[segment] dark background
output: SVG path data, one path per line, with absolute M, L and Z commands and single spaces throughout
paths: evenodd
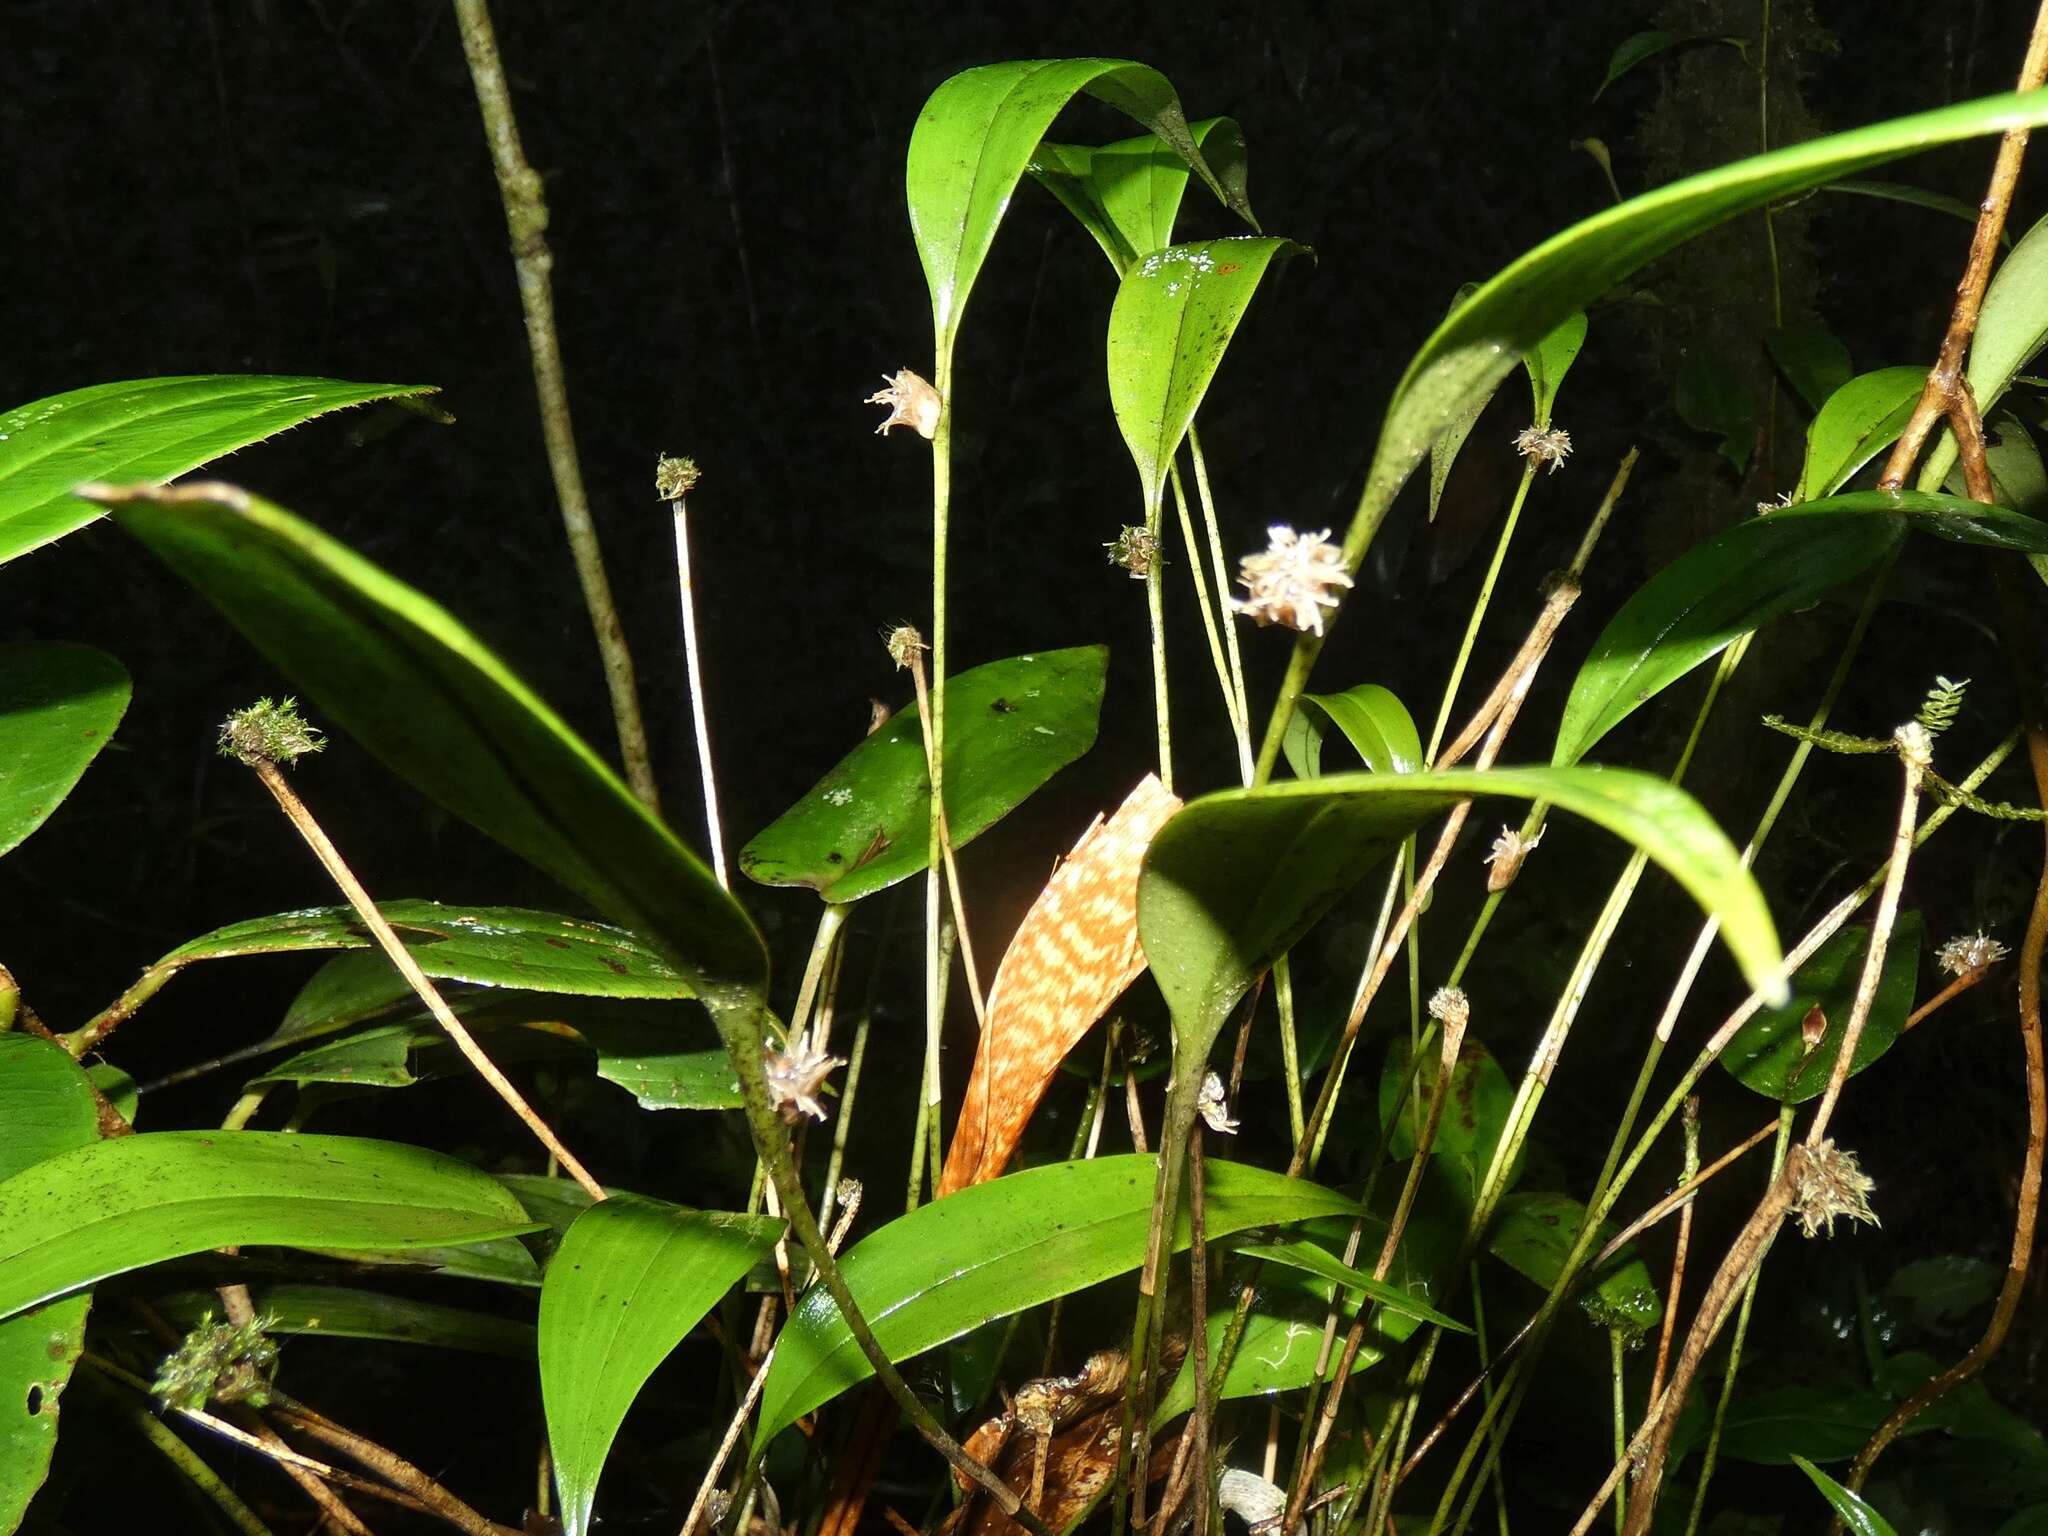
M 1230 548 L 1256 547 L 1268 522 L 1344 528 L 1389 388 L 1458 288 L 1612 199 L 1581 138 L 1604 140 L 1625 195 L 1757 148 L 1757 77 L 1725 46 L 1670 53 L 1592 100 L 1615 44 L 1645 26 L 1756 38 L 1752 2 L 993 6 L 504 4 L 496 18 L 528 157 L 546 179 L 557 312 L 587 484 L 636 661 L 670 818 L 694 837 L 694 761 L 676 632 L 670 523 L 650 486 L 657 452 L 692 453 L 706 470 L 691 506 L 709 698 L 730 848 L 769 822 L 862 735 L 872 695 L 902 702 L 877 631 L 928 615 L 928 452 L 909 434 L 874 437 L 878 375 L 930 365 L 928 303 L 903 214 L 902 151 L 919 104 L 956 69 L 1004 58 L 1094 53 L 1144 60 L 1173 79 L 1191 116 L 1234 115 L 1249 138 L 1252 200 L 1266 228 L 1316 250 L 1268 281 L 1203 413 Z M 322 421 L 220 466 L 446 602 L 607 753 L 610 715 L 543 458 L 505 227 L 451 13 L 442 5 L 218 1 L 171 7 L 15 0 L 0 61 L 2 404 L 145 374 L 250 371 L 438 384 L 451 427 L 383 407 Z M 958 365 L 953 558 L 954 666 L 1091 640 L 1113 647 L 1100 746 L 964 858 L 986 971 L 1056 854 L 1141 771 L 1152 749 L 1142 598 L 1099 548 L 1138 513 L 1136 480 L 1109 413 L 1100 354 L 1112 274 L 1067 214 L 1027 183 L 974 291 Z M 95 526 L 0 572 L 0 632 L 98 643 L 132 669 L 136 697 L 118 738 L 57 817 L 0 867 L 0 956 L 53 1027 L 75 1026 L 175 943 L 225 921 L 332 899 L 254 781 L 210 750 L 226 711 L 286 685 L 226 624 L 111 528 Z M 1567 559 L 1618 457 L 1633 443 L 1645 457 L 1511 757 L 1540 758 L 1570 671 L 1612 608 L 1655 567 L 1794 481 L 1802 419 L 1785 390 L 1756 467 L 1742 480 L 1671 409 L 1671 376 L 1689 347 L 1714 344 L 1766 378 L 1757 341 L 1771 313 L 1760 218 L 1751 217 L 1655 266 L 1600 308 L 1558 411 L 1579 451 L 1532 496 L 1467 698 L 1516 644 L 1542 573 Z M 1886 1228 L 1856 1252 L 2003 1254 L 2022 1130 L 2008 980 L 1981 991 L 1857 1082 L 1838 1123 L 1878 1174 Z M 2029 22 L 2020 5 L 1777 0 L 1770 62 L 1774 145 L 2008 88 Z M 1526 410 L 1514 379 L 1476 433 L 1434 529 L 1413 490 L 1379 541 L 1317 684 L 1387 683 L 1427 725 L 1518 465 L 1506 446 Z M 1963 223 L 1885 202 L 1822 196 L 1779 215 L 1785 314 L 1831 327 L 1862 369 L 1931 356 L 1968 238 Z M 1935 671 L 1981 680 L 1942 764 L 1960 773 L 2013 715 L 1970 552 L 1916 548 L 1837 719 L 1877 734 L 1908 715 Z M 338 741 L 297 778 L 375 894 L 564 908 L 566 898 Z M 1623 927 L 1545 1114 L 1565 1188 L 1590 1172 L 1694 915 L 1654 882 Z M 1504 915 L 1474 988 L 1476 1029 L 1516 1071 L 1622 854 L 1581 827 L 1557 827 Z M 1811 708 L 1846 626 L 1828 605 L 1766 634 L 1709 733 L 1691 783 L 1741 839 L 1784 759 L 1754 718 Z M 1771 848 L 1762 874 L 1788 934 L 1876 863 L 1889 831 L 1894 779 L 1865 760 L 1821 760 Z M 112 1057 L 143 1078 L 264 1035 L 311 964 L 301 959 L 221 965 L 179 980 L 117 1038 Z M 1916 867 L 1911 893 L 1936 940 L 1983 923 L 2016 944 L 2035 844 L 1976 823 L 1945 836 Z M 1183 787 L 1232 780 L 1192 605 L 1171 581 Z M 580 1130 L 663 1194 L 706 1204 L 738 1199 L 678 1131 L 663 1152 L 587 1105 Z M 437 1087 L 460 1112 L 362 1108 L 358 1124 L 451 1145 L 500 1141 L 488 1107 Z M 915 1076 L 915 992 L 907 951 L 885 973 L 876 1047 L 901 1081 Z M 1611 759 L 1668 766 L 1691 719 L 1697 684 L 1616 735 Z M 1992 157 L 1981 141 L 1879 173 L 1974 202 Z M 810 936 L 810 896 L 750 890 L 789 991 Z M 146 1100 L 146 1124 L 206 1123 L 234 1093 L 224 1080 Z M 1271 699 L 1287 637 L 1245 629 L 1256 699 Z M 1131 130 L 1092 101 L 1064 117 L 1056 136 L 1093 143 Z M 2006 1390 L 2040 1403 L 2035 1325 L 2012 1348 Z M 1709 1107 L 1711 1142 L 1749 1128 L 1758 1103 L 1730 1090 Z M 1469 890 L 1446 894 L 1439 946 L 1462 932 Z M 1197 187 L 1183 228 L 1229 229 Z M 2022 186 L 2014 230 L 2041 211 L 2038 174 Z M 1340 938 L 1322 956 L 1333 979 L 1356 966 Z M 1697 1017 L 1734 990 L 1711 969 Z

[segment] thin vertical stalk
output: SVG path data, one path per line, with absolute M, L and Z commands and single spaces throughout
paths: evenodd
M 1528 459 L 1511 501 L 1480 589 L 1474 601 L 1460 646 L 1444 689 L 1425 755 L 1425 761 L 1434 762 L 1448 725 L 1460 685 L 1496 586 L 1511 541 L 1538 468 L 1537 460 Z
M 1199 502 L 1202 509 L 1214 583 L 1226 615 L 1223 626 L 1226 653 L 1239 717 L 1245 728 L 1247 745 L 1249 741 L 1249 706 L 1236 627 L 1229 620 L 1229 575 L 1220 532 L 1219 520 L 1197 431 L 1190 423 L 1187 442 L 1195 478 Z M 1247 772 L 1246 783 L 1252 776 Z
M 1625 1458 L 1628 1438 L 1624 1363 L 1626 1344 L 1623 1331 L 1617 1327 L 1609 1329 L 1613 1441 L 1613 1454 L 1617 1461 Z M 1613 1496 L 1614 1523 L 1618 1536 L 1626 1524 L 1626 1495 L 1628 1479 L 1625 1473 L 1615 1484 Z
M 1304 1113 L 1299 1066 L 1299 1057 L 1291 966 L 1287 956 L 1282 956 L 1273 965 L 1273 972 L 1287 1106 L 1290 1140 L 1298 1145 L 1304 1137 Z
M 1247 725 L 1235 679 L 1224 650 L 1216 612 L 1217 598 L 1212 595 L 1203 568 L 1187 497 L 1177 462 L 1169 466 L 1170 481 L 1199 609 L 1224 705 L 1238 754 L 1242 783 L 1250 784 L 1252 764 Z M 1226 609 L 1223 627 L 1228 628 L 1229 614 Z
M 925 969 L 927 1074 L 936 1083 L 936 1060 L 944 1008 L 944 978 L 941 960 L 941 865 L 946 836 L 944 768 L 948 632 L 947 608 L 952 402 L 950 349 L 942 344 L 936 360 L 934 388 L 942 404 L 932 439 L 933 510 L 931 655 L 933 674 L 925 716 L 928 777 L 931 795 L 928 835 L 925 928 Z M 909 1209 L 916 1207 L 918 1187 L 917 1155 L 913 1152 Z M 919 1144 L 923 1139 L 923 1119 L 927 1112 L 921 1096 L 917 1128 Z
M 553 258 L 544 236 L 549 217 L 540 177 L 524 157 L 511 97 L 486 0 L 453 0 L 458 26 L 505 212 L 524 317 L 545 445 L 567 540 L 601 654 L 626 777 L 638 797 L 651 808 L 658 808 L 658 797 L 629 648 L 612 597 L 580 469 L 554 315 L 550 276 Z
M 1146 525 L 1154 555 L 1148 566 L 1145 580 L 1159 761 L 1158 776 L 1163 787 L 1169 792 L 1173 790 L 1170 708 L 1164 626 L 1163 587 L 1162 507 L 1161 498 L 1155 497 L 1147 510 Z
M 730 884 L 725 857 L 697 629 L 685 498 L 680 494 L 675 498 L 673 515 L 678 574 L 678 586 L 688 686 L 694 733 L 698 752 L 705 820 L 713 870 L 720 886 L 729 889 Z

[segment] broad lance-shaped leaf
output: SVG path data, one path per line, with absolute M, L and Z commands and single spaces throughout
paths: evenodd
M 433 387 L 357 383 L 302 377 L 209 375 L 131 380 L 87 387 L 43 399 L 0 415 L 0 563 L 33 550 L 97 519 L 101 512 L 71 494 L 75 485 L 94 480 L 161 482 L 329 412 L 382 399 L 410 399 L 434 393 Z
M 1157 1166 L 1152 1156 L 1124 1155 L 1043 1166 L 995 1179 L 921 1207 L 862 1239 L 840 1259 L 846 1280 L 890 1360 L 902 1360 L 980 1325 L 1138 1268 L 1144 1258 Z M 870 1370 L 829 1296 L 815 1287 L 802 1298 L 776 1345 L 761 1403 L 757 1445 L 763 1447 L 798 1417 L 866 1379 Z M 1318 1216 L 1355 1213 L 1356 1205 L 1335 1191 L 1248 1165 L 1213 1159 L 1207 1165 L 1206 1231 L 1211 1237 Z M 1175 1236 L 1175 1252 L 1189 1244 L 1184 1213 Z
M 2025 515 L 1955 497 L 1870 491 L 1830 497 L 1755 517 L 1701 543 L 1656 574 L 1628 600 L 1603 630 L 1577 675 L 1563 713 L 1552 761 L 1559 766 L 1577 762 L 1636 709 L 1746 633 L 1811 603 L 1877 565 L 1897 548 L 1910 529 L 1953 541 L 2026 551 L 2048 550 L 2048 525 Z
M 1985 292 L 1965 371 L 1980 411 L 1987 416 L 2020 370 L 2048 340 L 2048 215 L 2029 230 L 1999 266 Z M 1941 487 L 1958 455 L 1952 434 L 1944 431 L 1924 462 L 1917 483 L 1924 490 Z
M 1805 1458 L 1796 1456 L 1790 1459 L 1803 1470 L 1833 1508 L 1853 1536 L 1895 1536 L 1895 1530 L 1878 1511 L 1859 1495 L 1846 1488 Z
M 116 520 L 218 607 L 317 707 L 324 725 L 346 732 L 422 793 L 549 873 L 656 947 L 714 1013 L 754 1014 L 766 976 L 766 949 L 748 917 L 710 872 L 554 712 L 445 609 L 290 513 L 229 485 L 195 485 L 162 490 L 101 488 L 96 494 Z
M 1360 684 L 1337 694 L 1303 696 L 1304 716 L 1321 716 L 1338 728 L 1369 769 L 1377 773 L 1414 773 L 1423 767 L 1423 753 L 1416 725 L 1398 696 L 1378 684 Z M 1311 759 L 1319 772 L 1320 747 Z
M 1762 1010 L 1739 1030 L 1718 1059 L 1723 1068 L 1755 1092 L 1790 1105 L 1815 1099 L 1827 1086 L 1860 981 L 1870 933 L 1867 927 L 1855 924 L 1836 934 L 1794 975 L 1792 998 L 1784 1007 Z M 1914 1005 L 1923 932 L 1919 914 L 1907 911 L 1898 918 L 1886 950 L 1876 995 L 1858 1040 L 1851 1066 L 1852 1076 L 1875 1062 L 1895 1044 Z M 1823 1034 L 1818 1044 L 1807 1044 L 1804 1027 L 1817 1010 Z
M 1027 172 L 1069 210 L 1096 241 L 1120 278 L 1136 257 L 1169 246 L 1190 173 L 1189 163 L 1158 135 L 1148 134 L 1094 148 L 1043 141 L 1027 166 Z M 1229 198 L 1244 199 L 1249 174 L 1242 128 L 1231 118 L 1209 118 L 1189 124 L 1190 134 Z
M 10 851 L 35 831 L 62 802 L 112 735 L 127 707 L 132 689 L 127 672 L 116 659 L 92 647 L 66 642 L 35 642 L 0 646 L 0 854 Z
M 1467 798 L 1492 795 L 1546 801 L 1592 820 L 1649 855 L 1722 923 L 1721 933 L 1750 983 L 1782 994 L 1782 958 L 1764 897 L 1719 828 L 1693 798 L 1661 779 L 1628 770 L 1553 767 L 1455 771 L 1396 775 L 1351 774 L 1214 794 L 1190 803 L 1154 838 L 1141 876 L 1138 927 L 1147 959 L 1174 1020 L 1175 1062 L 1162 1147 L 1189 1124 L 1210 1049 L 1227 1015 L 1255 978 L 1295 944 L 1336 901 L 1421 823 Z
M 1897 440 L 1923 390 L 1925 369 L 1903 366 L 1878 370 L 1850 379 L 1831 394 L 1808 425 L 1806 455 L 1799 482 L 1791 497 L 1796 504 L 1832 496 L 1871 460 Z
M 1589 327 L 1584 312 L 1571 314 L 1523 355 L 1522 362 L 1528 374 L 1533 399 L 1530 425 L 1543 432 L 1550 429 L 1557 396 L 1563 379 L 1582 347 Z M 1452 468 L 1467 438 L 1498 386 L 1499 381 L 1471 399 L 1431 446 L 1429 518 L 1434 521 Z M 1477 291 L 1478 284 L 1466 284 L 1453 302 L 1453 310 Z
M 1220 199 L 1251 223 L 1249 204 L 1217 182 L 1195 146 L 1176 94 L 1164 76 L 1147 67 L 1120 59 L 1086 58 L 1005 62 L 969 69 L 946 80 L 928 99 L 913 129 L 906 157 L 906 192 L 912 232 L 930 291 L 940 380 L 949 375 L 952 348 L 970 292 L 1018 181 L 1055 117 L 1076 95 L 1086 92 L 1127 113 L 1158 136 L 1193 166 Z
M 383 1251 L 477 1242 L 536 1229 L 505 1186 L 462 1162 L 423 1149 L 364 1138 L 260 1132 L 149 1132 L 99 1142 L 34 1164 L 0 1184 L 0 1319 L 109 1276 L 219 1246 L 260 1245 Z
M 546 1269 L 540 1298 L 538 1339 L 542 1393 L 565 1530 L 572 1536 L 586 1536 L 601 1470 L 622 1421 L 646 1379 L 730 1287 L 773 1245 L 785 1225 L 780 1219 L 686 1209 L 622 1194 L 588 1208 L 573 1222 Z
M 360 1288 L 318 1284 L 283 1283 L 251 1287 L 255 1313 L 271 1320 L 264 1332 L 277 1336 L 347 1338 L 440 1347 L 531 1360 L 535 1352 L 535 1329 L 530 1322 Z M 206 1314 L 219 1318 L 222 1303 L 216 1291 L 193 1291 L 152 1299 L 158 1313 L 183 1331 L 196 1328 Z
M 2048 90 L 1996 96 L 1894 120 L 1775 151 L 1690 177 L 1598 213 L 1543 243 L 1510 264 L 1449 315 L 1414 357 L 1392 395 L 1358 512 L 1345 541 L 1347 554 L 1355 566 L 1409 474 L 1444 429 L 1515 366 L 1522 352 L 1565 318 L 1644 265 L 1704 230 L 1768 203 L 1917 151 L 1962 139 L 2048 123 Z
M 1147 511 L 1158 506 L 1173 459 L 1268 266 L 1277 258 L 1302 252 L 1293 242 L 1271 237 L 1235 237 L 1167 248 L 1139 257 L 1123 275 L 1109 321 L 1107 347 L 1110 397 L 1116 418 L 1139 472 Z
M 1560 1279 L 1587 1213 L 1583 1204 L 1558 1193 L 1531 1192 L 1503 1198 L 1487 1235 L 1487 1252 L 1546 1291 Z M 1637 1340 L 1662 1320 L 1663 1302 L 1645 1262 L 1626 1247 L 1599 1270 L 1578 1297 L 1580 1308 L 1599 1326 L 1620 1331 Z M 1602 1239 L 1613 1237 L 1612 1224 L 1603 1224 Z
M 962 847 L 1018 806 L 1058 771 L 1087 752 L 1096 738 L 1107 665 L 1107 648 L 1091 646 L 1034 654 L 986 664 L 947 679 L 944 785 L 954 847 Z M 928 859 L 929 784 L 918 712 L 908 705 L 867 736 L 798 801 L 740 850 L 739 866 L 762 885 L 808 885 L 830 902 L 852 902 L 924 870 Z
M 0 1532 L 14 1532 L 47 1473 L 59 1430 L 62 1397 L 81 1351 L 90 1295 L 60 1299 L 0 1323 Z M 42 1161 L 97 1142 L 99 1131 L 95 1100 L 84 1071 L 59 1045 L 13 1032 L 0 1032 L 0 1180 L 8 1179 Z

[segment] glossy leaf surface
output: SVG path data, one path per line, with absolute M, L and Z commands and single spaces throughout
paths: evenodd
M 1785 1007 L 1762 1009 L 1735 1035 L 1719 1058 L 1721 1066 L 1753 1091 L 1788 1104 L 1807 1103 L 1825 1090 L 1859 984 L 1871 930 L 1858 924 L 1838 931 L 1794 976 L 1792 1001 Z M 1851 1067 L 1852 1077 L 1882 1057 L 1897 1040 L 1915 1003 L 1923 928 L 1917 912 L 1901 913 L 1887 946 L 1876 995 L 1858 1040 Z M 1819 1008 L 1826 1032 L 1810 1051 L 1802 1027 L 1815 1008 Z
M 1588 327 L 1586 314 L 1579 312 L 1568 316 L 1524 354 L 1523 363 L 1529 377 L 1532 396 L 1533 424 L 1542 429 L 1548 429 L 1562 381 L 1584 345 Z
M 180 1132 L 140 1133 L 97 1143 L 42 1161 L 0 1183 L 0 1318 L 117 1273 L 212 1248 L 239 1245 L 275 1245 L 337 1250 L 399 1250 L 512 1236 L 534 1227 L 505 1187 L 464 1163 L 419 1148 L 361 1138 L 261 1132 Z
M 1010 812 L 1062 768 L 1084 754 L 1096 739 L 1107 661 L 1106 647 L 1088 646 L 1012 658 L 959 673 L 946 681 L 944 784 L 954 847 L 962 847 Z M 915 705 L 908 705 L 865 738 L 795 804 L 747 843 L 738 856 L 741 871 L 764 885 L 809 885 L 830 902 L 852 902 L 926 869 L 930 796 L 921 728 Z
M 1286 1242 L 1237 1244 L 1236 1252 L 1320 1277 L 1414 1319 L 1459 1332 L 1471 1332 L 1470 1327 L 1438 1311 L 1401 1288 L 1388 1282 L 1374 1280 L 1368 1272 L 1345 1264 L 1327 1250 L 1304 1238 Z
M 1822 405 L 1807 429 L 1805 462 L 1792 500 L 1805 503 L 1835 494 L 1869 461 L 1897 441 L 1923 389 L 1926 370 L 1915 367 L 1893 367 L 1859 375 L 1842 384 Z
M 433 393 L 433 387 L 351 383 L 317 378 L 229 375 L 140 379 L 92 386 L 39 400 L 0 415 L 0 563 L 33 550 L 99 518 L 100 510 L 71 494 L 74 487 L 86 481 L 161 482 L 329 412 L 382 399 L 418 397 Z
M 1370 770 L 1377 773 L 1414 773 L 1423 766 L 1423 751 L 1415 722 L 1397 695 L 1378 684 L 1359 684 L 1338 694 L 1303 694 L 1300 713 L 1312 720 L 1319 716 L 1338 729 Z M 1321 734 L 1318 730 L 1308 759 L 1314 772 L 1320 773 Z
M 1531 1192 L 1503 1198 L 1487 1238 L 1487 1252 L 1547 1291 L 1560 1277 L 1586 1213 L 1584 1205 L 1563 1194 Z M 1578 1296 L 1580 1308 L 1600 1326 L 1619 1330 L 1638 1339 L 1662 1320 L 1662 1299 L 1645 1263 L 1626 1248 L 1603 1266 Z M 1612 1236 L 1612 1225 L 1602 1224 L 1602 1241 Z
M 1865 1500 L 1837 1482 L 1807 1459 L 1794 1456 L 1791 1460 L 1804 1472 L 1834 1509 L 1852 1536 L 1896 1536 L 1893 1527 Z
M 34 642 L 0 646 L 0 854 L 20 845 L 57 808 L 113 734 L 128 705 L 132 686 L 125 670 L 112 656 L 91 647 L 65 642 Z
M 1190 164 L 1159 136 L 1148 134 L 1095 147 L 1042 143 L 1026 169 L 1070 211 L 1097 242 L 1120 278 L 1134 258 L 1173 244 L 1173 230 L 1191 172 Z M 1240 126 L 1230 118 L 1209 118 L 1189 124 L 1191 135 L 1218 181 L 1230 196 L 1244 200 L 1248 177 L 1245 140 Z
M 688 1210 L 633 1196 L 614 1196 L 577 1216 L 545 1270 L 539 1309 L 539 1349 L 542 1392 L 565 1529 L 572 1536 L 587 1533 L 600 1474 L 621 1422 L 647 1378 L 728 1289 L 772 1246 L 785 1224 L 766 1217 Z
M 845 1278 L 890 1360 L 902 1360 L 982 1324 L 1135 1269 L 1143 1262 L 1157 1161 L 1141 1154 L 1041 1166 L 979 1184 L 910 1212 L 858 1242 L 840 1258 Z M 828 1294 L 818 1287 L 805 1295 L 778 1342 L 760 1407 L 760 1443 L 764 1444 L 800 1416 L 867 1378 L 870 1370 Z M 1253 1227 L 1353 1211 L 1352 1202 L 1327 1188 L 1244 1164 L 1213 1160 L 1208 1164 L 1207 1231 L 1213 1238 Z M 1189 1243 L 1184 1212 L 1175 1237 L 1176 1253 Z
M 58 1299 L 0 1323 L 0 1531 L 13 1532 L 47 1474 L 59 1431 L 62 1397 L 83 1347 L 89 1295 Z M 60 1046 L 18 1033 L 0 1033 L 0 1180 L 8 1179 L 42 1161 L 97 1142 L 99 1134 L 96 1106 L 84 1072 Z
M 290 513 L 229 486 L 117 493 L 108 503 L 115 519 L 218 607 L 314 703 L 315 723 L 350 735 L 416 789 L 588 898 L 598 909 L 658 947 L 696 993 L 714 1008 L 752 1008 L 765 978 L 766 954 L 751 921 L 708 870 L 569 727 L 445 609 Z
M 535 1347 L 534 1325 L 515 1319 L 360 1288 L 318 1284 L 283 1283 L 250 1288 L 256 1314 L 276 1320 L 265 1331 L 272 1335 L 343 1338 L 431 1346 L 531 1360 Z M 154 1300 L 155 1310 L 181 1329 L 195 1328 L 204 1312 L 220 1317 L 221 1301 L 215 1292 L 184 1292 Z
M 1172 463 L 1242 318 L 1273 260 L 1302 251 L 1293 242 L 1271 237 L 1241 237 L 1168 247 L 1138 257 L 1123 275 L 1109 321 L 1107 347 L 1110 398 L 1118 423 L 1138 471 L 1146 509 L 1158 506 Z

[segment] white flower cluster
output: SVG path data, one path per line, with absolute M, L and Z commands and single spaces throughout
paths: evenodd
M 1270 544 L 1265 551 L 1242 558 L 1239 580 L 1250 593 L 1245 599 L 1232 599 L 1232 608 L 1262 626 L 1277 623 L 1294 630 L 1322 634 L 1325 609 L 1334 609 L 1340 600 L 1337 589 L 1349 589 L 1353 584 L 1340 547 L 1329 542 L 1330 529 L 1305 535 L 1283 524 L 1268 528 Z

